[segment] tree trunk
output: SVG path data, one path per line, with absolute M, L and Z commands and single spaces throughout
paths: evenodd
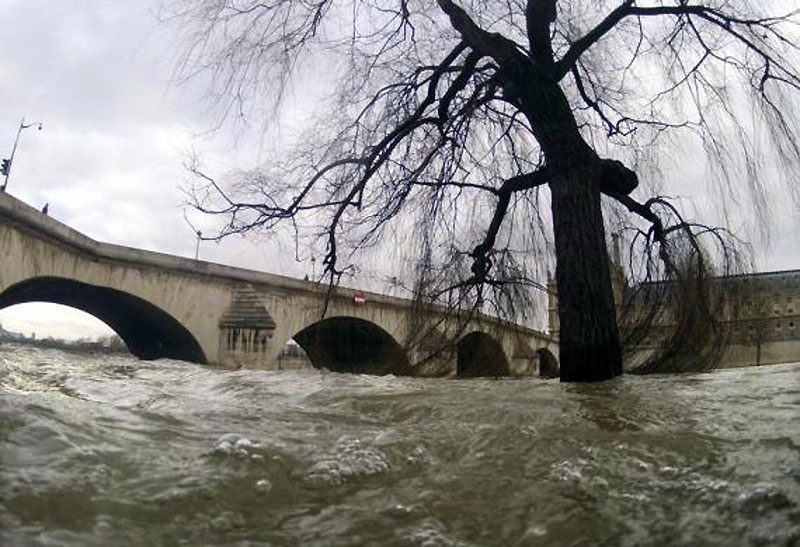
M 622 373 L 622 364 L 608 256 L 606 246 L 601 205 L 600 181 L 601 167 L 597 160 L 578 163 L 562 162 L 563 168 L 556 168 L 551 186 L 556 252 L 556 278 L 558 295 L 560 326 L 560 381 L 599 381 L 612 378 Z
M 601 189 L 602 164 L 598 156 L 583 138 L 564 92 L 548 73 L 535 64 L 521 64 L 508 71 L 504 91 L 518 100 L 520 109 L 531 123 L 531 128 L 546 157 L 546 164 L 551 176 L 550 182 L 556 251 L 556 277 L 559 305 L 560 381 L 599 381 L 612 378 L 622 373 L 621 355 L 601 205 Z

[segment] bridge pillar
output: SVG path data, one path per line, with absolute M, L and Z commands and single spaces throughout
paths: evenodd
M 275 351 L 273 339 L 276 324 L 254 289 L 249 284 L 234 292 L 230 305 L 221 318 L 219 324 L 220 339 L 218 364 L 230 368 L 266 368 L 272 363 L 280 350 Z
M 507 337 L 505 350 L 508 357 L 509 375 L 514 376 L 529 376 L 538 375 L 539 369 L 539 361 L 537 353 L 524 341 L 517 336 Z
M 434 377 L 455 376 L 457 372 L 457 346 L 451 339 L 436 328 L 422 329 L 423 334 L 415 340 L 409 342 L 410 346 L 407 350 L 414 375 L 424 377 Z
M 528 356 L 522 357 L 513 356 L 509 361 L 510 376 L 536 376 L 539 372 L 539 360 L 537 356 L 529 357 Z
M 435 377 L 454 376 L 456 372 L 457 355 L 454 349 L 445 348 L 434 351 L 427 349 L 414 349 L 408 352 L 414 376 L 423 377 Z

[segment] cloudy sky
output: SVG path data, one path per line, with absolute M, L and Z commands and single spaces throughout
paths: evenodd
M 192 89 L 177 85 L 172 76 L 176 47 L 170 30 L 156 20 L 158 2 L 105 0 L 0 0 L 3 28 L 0 45 L 0 156 L 9 157 L 20 121 L 44 123 L 41 133 L 34 128 L 23 130 L 7 191 L 37 208 L 48 202 L 50 215 L 98 240 L 193 257 L 196 239 L 184 219 L 182 187 L 188 178 L 182 165 L 193 151 L 202 151 L 205 163 L 218 170 L 252 162 L 258 155 L 245 137 L 208 133 L 207 112 Z M 199 250 L 202 259 L 302 276 L 304 266 L 278 259 L 270 245 L 238 239 L 217 244 L 204 242 Z M 45 331 L 58 335 L 70 335 L 69 325 L 77 321 L 74 331 L 82 336 L 97 330 L 92 323 L 79 321 L 82 314 L 56 313 L 47 306 L 28 305 L 0 312 L 0 322 L 10 329 L 32 330 L 44 315 L 55 318 Z M 207 220 L 190 213 L 191 222 L 200 229 L 211 226 Z
M 182 165 L 192 151 L 202 152 L 205 163 L 218 172 L 233 166 L 249 166 L 258 160 L 259 136 L 208 133 L 209 119 L 198 90 L 176 84 L 172 77 L 177 46 L 169 29 L 157 21 L 158 2 L 150 0 L 0 0 L 3 27 L 0 45 L 0 156 L 9 156 L 21 118 L 45 124 L 41 133 L 32 128 L 22 133 L 8 192 L 38 208 L 49 202 L 50 215 L 98 240 L 193 257 L 195 236 L 183 219 L 181 186 L 188 180 Z M 234 239 L 219 244 L 203 243 L 199 253 L 203 259 L 280 273 L 303 275 L 310 265 L 295 263 L 290 251 L 261 241 Z M 38 305 L 0 311 L 0 322 L 8 328 L 64 336 L 99 332 L 94 323 Z M 797 234 L 800 230 L 800 213 L 788 203 L 777 207 L 771 247 L 757 253 L 761 269 L 800 269 Z M 201 229 L 212 226 L 207 219 L 191 214 L 192 222 Z

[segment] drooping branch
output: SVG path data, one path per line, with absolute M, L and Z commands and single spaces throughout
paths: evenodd
M 497 203 L 488 229 L 483 241 L 473 249 L 470 255 L 473 259 L 473 264 L 471 268 L 473 275 L 473 282 L 480 283 L 484 282 L 492 264 L 488 255 L 495 245 L 496 238 L 507 212 L 511 198 L 514 193 L 532 189 L 545 184 L 549 181 L 549 174 L 546 168 L 542 168 L 534 172 L 515 176 L 506 180 L 497 191 Z
M 753 32 L 757 30 L 763 34 L 760 38 L 763 44 L 769 35 L 786 44 L 793 44 L 792 40 L 775 29 L 775 24 L 786 21 L 788 16 L 761 18 L 740 18 L 715 8 L 683 2 L 674 6 L 654 6 L 650 7 L 636 6 L 634 0 L 626 0 L 605 17 L 599 24 L 573 43 L 562 57 L 555 64 L 555 76 L 559 80 L 572 71 L 581 55 L 599 41 L 627 17 L 654 17 L 667 16 L 684 17 L 695 16 L 706 21 L 732 37 L 764 60 L 765 65 L 761 86 L 768 79 L 775 78 L 770 69 L 773 65 L 780 70 L 784 80 L 795 88 L 800 82 L 793 70 L 769 53 L 766 48 L 737 30 L 737 27 L 744 27 Z
M 595 112 L 606 126 L 607 127 L 608 135 L 611 136 L 619 131 L 619 125 L 611 121 L 602 109 L 601 106 L 597 100 L 590 97 L 585 87 L 577 66 L 574 66 L 571 71 L 579 93 L 581 97 L 589 108 Z

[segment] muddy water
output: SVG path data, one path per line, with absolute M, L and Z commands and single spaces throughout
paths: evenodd
M 626 377 L 599 385 L 567 385 L 545 380 L 432 380 L 344 375 L 313 370 L 294 372 L 223 371 L 176 361 L 143 362 L 123 357 L 91 356 L 3 344 L 0 348 L 0 545 L 274 545 L 489 546 L 630 545 L 800 545 L 800 364 L 658 378 Z

